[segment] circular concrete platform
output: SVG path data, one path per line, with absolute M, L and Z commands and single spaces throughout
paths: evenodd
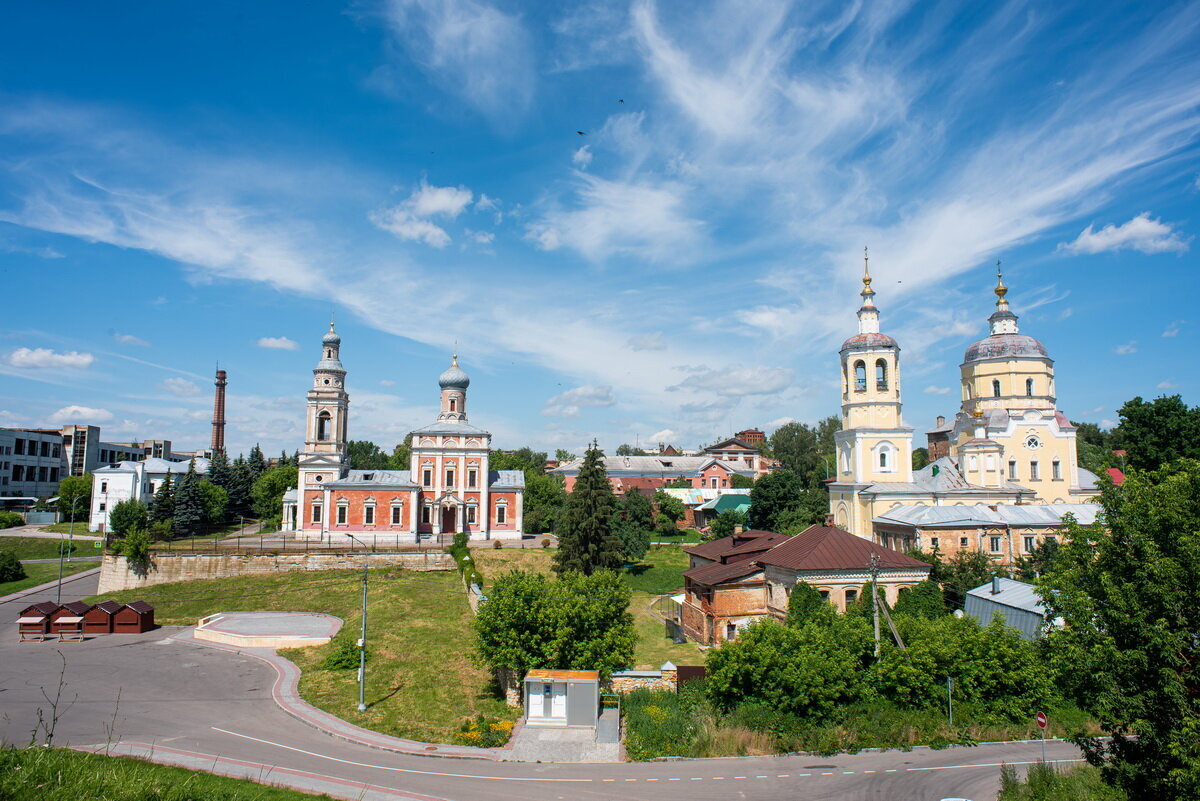
M 287 648 L 327 644 L 342 626 L 342 620 L 329 615 L 297 612 L 228 612 L 211 615 L 201 619 L 194 632 L 194 638 L 242 647 Z

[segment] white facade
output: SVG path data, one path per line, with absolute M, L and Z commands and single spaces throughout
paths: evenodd
M 127 500 L 136 500 L 149 505 L 155 493 L 168 474 L 173 474 L 172 482 L 177 482 L 180 476 L 187 473 L 191 461 L 170 461 L 154 458 L 141 461 L 123 461 L 114 466 L 104 467 L 94 470 L 88 531 L 109 531 L 109 515 L 117 503 Z M 205 475 L 209 469 L 209 461 L 205 459 L 195 459 L 196 474 Z

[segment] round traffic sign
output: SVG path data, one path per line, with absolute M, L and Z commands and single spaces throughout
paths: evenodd
M 1038 725 L 1041 729 L 1045 729 L 1048 724 L 1048 719 L 1047 715 L 1043 712 L 1040 711 L 1036 713 L 1035 719 Z

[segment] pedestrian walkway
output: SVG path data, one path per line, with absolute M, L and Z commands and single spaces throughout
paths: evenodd
M 575 728 L 555 726 L 524 726 L 514 733 L 503 759 L 511 761 L 532 762 L 593 763 L 621 762 L 617 714 L 615 710 L 603 710 L 599 726 L 595 729 L 588 727 Z

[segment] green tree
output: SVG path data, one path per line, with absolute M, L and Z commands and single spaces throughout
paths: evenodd
M 0 584 L 26 579 L 27 575 L 22 564 L 15 554 L 9 551 L 0 551 Z
M 573 489 L 568 498 L 562 519 L 557 527 L 559 546 L 554 558 L 554 570 L 560 575 L 572 571 L 590 574 L 603 569 L 614 569 L 622 564 L 621 545 L 613 530 L 615 501 L 598 448 L 595 441 L 586 453 Z
M 570 461 L 576 458 L 574 454 L 567 450 L 559 448 L 555 452 L 555 459 L 561 462 Z
M 692 480 L 683 476 L 680 476 L 667 480 L 663 483 L 662 488 L 672 488 L 687 489 L 692 487 Z
M 286 466 L 291 464 L 290 458 L 286 452 L 286 450 L 282 450 L 280 455 L 277 466 Z
M 399 471 L 407 471 L 411 469 L 411 445 L 412 435 L 408 434 L 402 443 L 397 444 L 393 449 L 392 453 L 388 458 L 388 462 L 387 469 Z
M 253 482 L 266 471 L 267 467 L 266 461 L 260 446 L 256 443 L 252 448 L 246 462 L 248 468 Z
M 947 612 L 942 591 L 936 582 L 929 580 L 925 580 L 901 592 L 898 598 L 893 611 L 896 616 L 910 616 L 931 619 L 945 616 Z
M 754 480 L 753 478 L 736 473 L 730 475 L 730 488 L 747 489 L 754 487 Z
M 785 468 L 764 475 L 756 481 L 750 495 L 749 523 L 753 529 L 773 531 L 781 531 L 785 523 L 795 523 L 794 516 L 790 517 L 786 514 L 801 509 L 804 487 L 797 473 L 790 469 Z
M 135 528 L 144 529 L 149 525 L 149 518 L 146 505 L 136 499 L 127 499 L 118 502 L 112 509 L 109 518 L 109 530 L 118 536 L 123 536 Z
M 1133 798 L 1176 800 L 1200 798 L 1200 673 L 1197 669 L 1200 625 L 1200 460 L 1183 460 L 1154 472 L 1131 471 L 1123 485 L 1104 488 L 1098 501 L 1103 511 L 1097 523 L 1087 526 L 1072 524 L 1053 568 L 1043 579 L 1040 593 L 1051 617 L 1062 617 L 1064 624 L 1047 634 L 1047 647 L 1058 652 L 1080 681 L 1074 689 L 1081 707 L 1092 713 L 1112 740 L 1087 739 L 1082 742 L 1089 761 L 1100 766 L 1106 782 L 1124 789 Z
M 793 472 L 805 487 L 817 487 L 826 476 L 818 430 L 811 426 L 798 422 L 790 422 L 777 429 L 770 437 L 770 446 L 775 459 L 780 461 L 784 469 Z
M 230 465 L 226 455 L 223 451 L 219 451 L 214 454 L 209 463 L 209 467 L 206 478 L 213 484 L 226 490 L 227 493 L 231 490 L 232 474 Z
M 628 587 L 612 571 L 600 571 L 588 576 L 570 570 L 554 581 L 541 574 L 516 570 L 497 576 L 475 618 L 477 658 L 493 669 L 508 669 L 520 676 L 532 669 L 596 669 L 606 676 L 614 670 L 626 668 L 631 664 L 637 636 L 628 607 L 631 595 Z
M 778 516 L 776 522 L 778 532 L 791 535 L 797 534 L 816 524 L 823 522 L 829 510 L 828 493 L 823 489 L 805 489 L 801 491 L 795 506 L 785 511 Z
M 194 536 L 199 534 L 205 518 L 204 500 L 200 486 L 200 481 L 195 469 L 195 460 L 192 459 L 186 474 L 181 478 L 174 493 L 174 529 L 177 536 Z
M 227 491 L 204 478 L 199 483 L 204 510 L 204 524 L 213 527 L 221 526 L 228 518 L 228 495 Z
M 79 476 L 68 476 L 60 481 L 58 491 L 59 499 L 58 503 L 60 516 L 63 521 L 86 521 L 89 516 L 93 477 L 89 472 Z
M 1178 458 L 1200 459 L 1200 407 L 1188 407 L 1179 395 L 1160 397 L 1151 402 L 1146 402 L 1140 397 L 1136 397 L 1124 404 L 1119 411 L 1120 421 L 1112 433 L 1111 442 L 1113 447 L 1127 451 L 1126 463 L 1129 468 L 1141 470 L 1153 470 Z
M 228 484 L 224 487 L 228 494 L 228 513 L 230 517 L 252 517 L 254 509 L 252 493 L 253 483 L 251 471 L 245 463 L 239 459 L 230 466 Z
M 268 469 L 252 486 L 252 494 L 254 509 L 257 516 L 264 519 L 273 518 L 282 514 L 282 499 L 287 490 L 298 487 L 298 468 L 289 465 Z
M 665 516 L 674 524 L 682 520 L 686 514 L 686 506 L 681 500 L 659 488 L 654 494 L 654 504 L 658 512 Z
M 528 447 L 522 447 L 510 453 L 498 450 L 492 450 L 489 461 L 491 470 L 517 470 L 526 471 L 533 470 L 539 473 L 544 472 L 547 457 L 545 452 L 535 451 Z
M 823 598 L 818 590 L 806 582 L 798 580 L 789 594 L 786 624 L 792 627 L 800 627 L 811 622 L 828 623 L 836 613 L 835 609 Z
M 363 440 L 355 440 L 347 442 L 347 452 L 350 469 L 363 470 L 383 470 L 388 469 L 390 461 L 388 456 L 379 446 L 372 442 Z M 257 473 L 253 478 L 257 481 Z
M 756 623 L 743 631 L 736 640 L 725 643 L 708 654 L 706 691 L 721 709 L 731 709 L 743 703 L 751 703 L 821 721 L 859 698 L 862 690 L 864 659 L 870 653 L 872 637 L 869 627 L 860 620 L 840 618 L 827 625 L 810 623 L 797 627 L 785 626 L 773 620 Z
M 168 472 L 154 494 L 150 508 L 149 515 L 152 522 L 158 523 L 170 520 L 174 517 L 174 499 L 173 474 Z
M 990 581 L 993 576 L 1008 577 L 1008 572 L 997 564 L 990 556 L 980 551 L 958 551 L 954 556 L 942 563 L 938 572 L 944 595 L 946 604 L 951 609 L 962 609 L 967 592 Z
M 1043 575 L 1052 570 L 1060 553 L 1060 544 L 1055 540 L 1045 540 L 1038 544 L 1027 554 L 1017 558 L 1015 567 L 1016 578 L 1023 581 L 1036 582 Z
M 912 451 L 911 462 L 913 470 L 918 470 L 923 468 L 928 465 L 930 461 L 928 450 L 919 446 Z
M 540 471 L 526 470 L 523 515 L 523 528 L 526 533 L 537 534 L 554 531 L 564 511 L 567 497 L 562 477 L 557 475 L 548 475 Z
M 651 535 L 655 528 L 653 507 L 649 499 L 634 488 L 630 488 L 619 502 L 616 526 L 617 535 L 621 543 L 621 552 L 625 560 L 631 563 L 639 561 L 646 553 L 650 547 Z
M 640 448 L 635 447 L 626 443 L 623 443 L 617 447 L 615 452 L 617 456 L 642 456 L 646 455 L 646 451 Z
M 734 534 L 737 526 L 746 526 L 746 516 L 735 510 L 726 510 L 719 513 L 709 528 L 709 532 L 706 539 L 711 540 L 720 539 Z

